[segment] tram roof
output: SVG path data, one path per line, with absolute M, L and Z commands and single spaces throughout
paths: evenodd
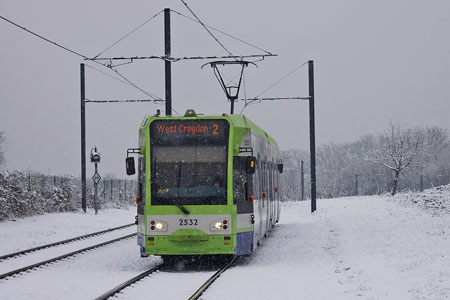
M 273 138 L 265 131 L 260 127 L 257 125 L 247 117 L 245 115 L 236 114 L 234 115 L 230 115 L 225 117 L 230 120 L 232 123 L 234 127 L 238 127 L 247 128 L 251 130 L 251 132 L 252 132 L 264 139 L 265 139 L 270 143 L 275 145 L 278 146 L 278 145 L 274 138 Z

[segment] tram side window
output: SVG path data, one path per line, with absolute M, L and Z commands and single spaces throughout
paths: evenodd
M 262 201 L 261 200 L 263 207 L 264 205 L 264 197 L 263 199 L 262 195 L 264 191 L 263 179 L 264 171 L 263 161 L 261 159 L 260 164 L 260 170 L 259 179 L 260 191 L 259 196 Z
M 266 162 L 264 161 L 262 161 L 262 172 L 261 177 L 262 181 L 261 182 L 261 186 L 262 194 L 266 196 L 263 196 L 262 198 L 262 204 L 263 208 L 265 206 L 265 202 L 267 197 L 266 186 Z
M 261 194 L 260 182 L 259 177 L 260 179 L 261 170 L 259 156 L 257 156 L 256 161 L 256 171 L 253 178 L 254 178 L 253 185 L 253 191 L 255 199 L 255 200 L 259 199 L 259 198 Z
M 260 191 L 260 181 L 259 181 L 261 169 L 260 171 L 260 162 L 259 157 L 258 155 L 256 162 L 256 171 L 254 175 L 254 185 L 253 187 L 255 199 L 259 199 Z
M 247 157 L 240 157 L 238 156 L 233 158 L 233 203 L 237 205 L 237 213 L 243 213 L 252 212 L 253 205 L 250 201 L 249 196 L 252 192 L 251 175 L 247 174 L 246 169 L 246 165 Z
M 272 177 L 272 163 L 270 162 L 268 162 L 268 179 L 269 183 L 268 188 L 268 201 L 271 202 L 272 200 L 272 188 L 273 184 Z
M 278 188 L 279 174 L 276 162 L 274 165 L 274 175 L 275 181 L 274 185 L 276 188 L 275 196 L 274 199 L 277 200 L 278 198 L 279 193 L 278 192 Z
M 271 192 L 272 198 L 271 196 L 271 201 L 274 201 L 275 197 L 274 186 L 275 188 L 275 164 L 272 158 L 272 162 L 271 177 Z

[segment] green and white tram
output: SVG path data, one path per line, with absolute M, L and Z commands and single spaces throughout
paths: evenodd
M 138 162 L 137 227 L 137 240 L 142 256 L 153 255 L 163 256 L 220 254 L 243 255 L 252 253 L 265 235 L 278 222 L 280 215 L 280 175 L 283 169 L 277 144 L 268 134 L 243 115 L 197 116 L 193 110 L 188 110 L 184 117 L 145 117 L 139 131 L 139 149 L 128 149 L 128 153 L 138 153 Z M 134 157 L 127 157 L 127 174 L 134 174 Z

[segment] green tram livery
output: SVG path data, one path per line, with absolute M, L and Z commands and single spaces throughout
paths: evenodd
M 188 110 L 184 117 L 145 116 L 139 131 L 139 149 L 129 149 L 128 153 L 138 153 L 138 190 L 136 199 L 137 203 L 137 241 L 141 251 L 141 256 L 158 255 L 165 257 L 179 255 L 244 255 L 252 253 L 259 244 L 259 242 L 278 221 L 280 216 L 280 175 L 283 169 L 277 144 L 273 138 L 243 115 L 197 116 L 193 110 Z M 134 157 L 127 157 L 127 174 L 134 174 Z

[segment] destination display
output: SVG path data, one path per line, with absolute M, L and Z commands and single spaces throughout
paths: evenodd
M 228 140 L 229 125 L 227 121 L 222 119 L 198 119 L 196 120 L 156 120 L 151 123 L 150 128 L 150 138 L 152 143 L 159 143 L 157 144 L 166 143 L 173 144 L 186 143 L 190 144 L 189 140 L 194 140 L 201 143 L 204 142 L 217 142 L 222 141 L 224 142 Z

